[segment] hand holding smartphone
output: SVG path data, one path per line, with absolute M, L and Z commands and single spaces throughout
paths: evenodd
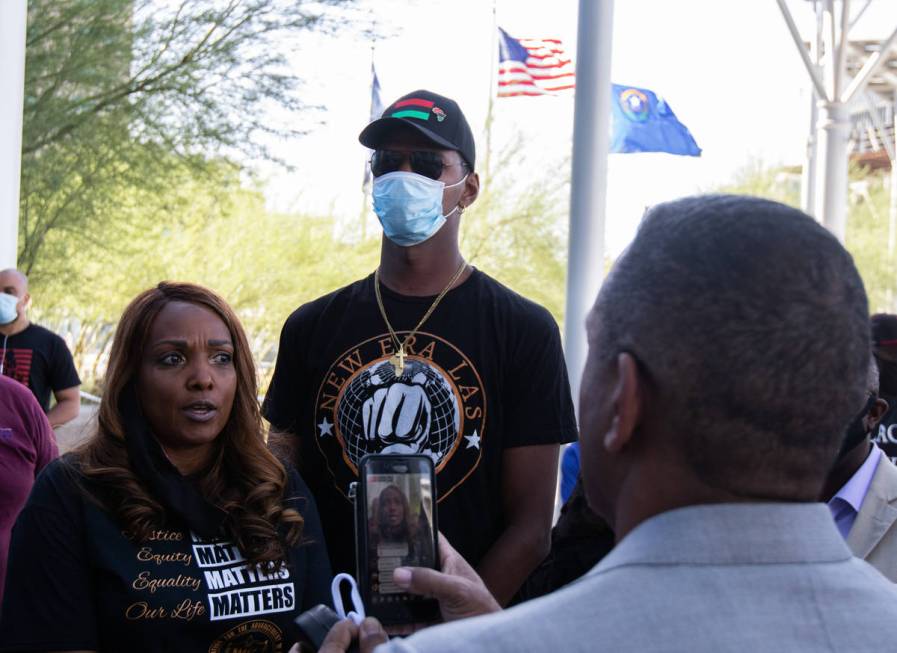
M 367 455 L 360 461 L 360 479 L 356 510 L 356 549 L 359 583 L 367 614 L 377 617 L 383 624 L 407 624 L 436 621 L 439 615 L 438 603 L 434 600 L 405 592 L 393 582 L 393 569 L 402 566 L 426 567 L 438 570 L 435 476 L 432 458 L 424 455 Z

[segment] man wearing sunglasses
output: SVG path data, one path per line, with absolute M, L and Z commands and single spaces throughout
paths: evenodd
M 362 456 L 375 453 L 423 454 L 432 457 L 437 471 L 439 526 L 468 561 L 475 566 L 499 601 L 506 604 L 548 550 L 560 443 L 576 440 L 576 426 L 557 325 L 547 310 L 514 293 L 465 261 L 458 245 L 461 214 L 476 200 L 479 190 L 473 134 L 459 106 L 451 99 L 421 89 L 398 99 L 362 131 L 358 140 L 372 151 L 372 205 L 383 227 L 380 264 L 372 275 L 297 309 L 283 328 L 276 367 L 263 410 L 275 428 L 296 435 L 299 466 L 318 503 L 334 571 L 354 571 L 353 511 L 348 495 Z

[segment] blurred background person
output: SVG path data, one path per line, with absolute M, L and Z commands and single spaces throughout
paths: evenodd
M 871 316 L 871 326 L 873 342 L 873 350 L 879 373 L 879 394 L 889 405 L 887 412 L 883 415 L 873 439 L 893 463 L 897 460 L 897 315 L 884 313 Z
M 27 276 L 15 269 L 0 270 L 0 373 L 12 378 L 27 386 L 33 393 L 47 415 L 52 427 L 56 428 L 76 418 L 80 409 L 79 391 L 81 383 L 70 351 L 62 338 L 44 327 L 30 322 L 27 312 L 31 304 Z M 51 409 L 51 391 L 56 403 Z
M 585 574 L 613 549 L 615 541 L 614 534 L 605 519 L 598 515 L 589 507 L 585 496 L 582 478 L 580 473 L 573 481 L 573 486 L 560 511 L 559 517 L 551 532 L 551 551 L 530 575 L 515 597 L 515 602 L 524 601 L 548 594 L 570 583 Z
M 0 606 L 2 600 L 10 535 L 15 519 L 24 505 L 37 475 L 47 464 L 58 456 L 56 440 L 46 416 L 30 391 L 24 386 L 10 378 L 0 376 Z
M 866 560 L 892 581 L 897 581 L 897 529 L 892 528 L 897 520 L 897 469 L 879 447 L 871 441 L 870 435 L 875 432 L 888 404 L 879 397 L 879 380 L 877 366 L 874 357 L 870 361 L 866 384 L 867 402 L 848 427 L 837 461 L 826 479 L 821 498 L 827 502 L 839 531 L 855 555 Z

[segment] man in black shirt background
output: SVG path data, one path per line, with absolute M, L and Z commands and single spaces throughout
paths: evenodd
M 46 413 L 51 425 L 56 428 L 78 417 L 80 407 L 79 387 L 81 382 L 76 370 L 72 356 L 62 338 L 45 328 L 30 322 L 26 312 L 31 302 L 27 277 L 16 269 L 0 270 L 0 292 L 8 298 L 0 297 L 0 370 L 5 375 L 15 379 L 30 389 Z M 51 391 L 57 403 L 50 409 L 50 397 Z
M 292 433 L 300 448 L 296 461 L 318 504 L 334 571 L 351 571 L 355 565 L 353 521 L 347 486 L 357 478 L 358 463 L 365 453 L 423 453 L 433 458 L 437 473 L 439 528 L 476 569 L 497 599 L 505 605 L 548 551 L 557 476 L 559 444 L 576 440 L 576 426 L 557 324 L 547 310 L 517 294 L 466 262 L 459 248 L 460 215 L 479 195 L 473 134 L 459 106 L 451 99 L 421 89 L 398 99 L 360 133 L 360 143 L 373 150 L 373 206 L 384 229 L 379 267 L 374 274 L 300 307 L 288 319 L 282 331 L 275 372 L 265 401 L 264 414 L 276 429 Z

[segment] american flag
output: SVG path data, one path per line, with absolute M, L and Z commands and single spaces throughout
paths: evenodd
M 575 76 L 572 61 L 564 52 L 561 41 L 557 39 L 531 39 L 527 38 L 515 39 L 499 27 L 499 64 L 497 97 L 551 95 L 575 88 Z

